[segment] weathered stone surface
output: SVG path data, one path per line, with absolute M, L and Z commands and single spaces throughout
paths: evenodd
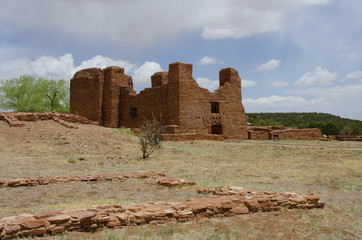
M 249 213 L 249 208 L 248 208 L 244 205 L 238 205 L 240 206 L 236 206 L 231 209 L 230 212 L 237 214 L 245 214 Z
M 120 208 L 115 208 L 115 205 L 96 205 L 91 208 L 85 209 L 78 209 L 66 211 L 50 212 L 42 212 L 34 215 L 24 214 L 4 218 L 0 220 L 0 239 L 6 239 L 20 237 L 52 235 L 68 231 L 83 231 L 92 232 L 105 227 L 112 228 L 144 224 L 162 224 L 170 222 L 185 222 L 195 219 L 199 219 L 207 217 L 223 217 L 260 211 L 276 211 L 283 207 L 288 208 L 293 208 L 306 209 L 323 207 L 325 203 L 320 201 L 318 196 L 312 194 L 305 196 L 301 196 L 295 193 L 255 192 L 239 188 L 239 194 L 236 193 L 234 188 L 218 188 L 216 189 L 204 189 L 198 192 L 221 194 L 219 195 L 213 195 L 200 198 L 191 198 L 184 202 L 163 202 L 134 204 L 130 205 L 124 205 Z
M 61 223 L 65 223 L 69 221 L 70 220 L 70 216 L 68 215 L 56 215 L 58 216 L 50 217 L 49 217 L 45 219 L 51 223 L 59 224 Z
M 40 227 L 42 228 L 38 228 L 29 230 L 21 231 L 22 232 L 18 235 L 21 237 L 36 236 L 41 236 L 45 235 L 46 231 L 46 228 L 44 227 Z
M 18 225 L 15 225 L 11 226 L 6 226 L 4 229 L 6 235 L 10 235 L 15 234 L 22 228 Z
M 45 221 L 41 219 L 29 218 L 24 218 L 26 219 L 22 219 L 20 224 L 22 228 L 32 229 L 42 227 L 46 225 L 46 223 Z

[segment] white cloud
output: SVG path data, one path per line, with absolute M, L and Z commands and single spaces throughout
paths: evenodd
M 208 89 L 208 90 L 213 92 L 215 89 L 219 88 L 219 81 L 213 80 L 209 80 L 211 79 L 205 78 L 200 77 L 196 79 L 196 81 L 199 85 L 201 87 Z
M 105 1 L 97 0 L 85 1 L 43 0 L 18 0 L 16 1 L 3 1 L 0 10 L 0 22 L 6 23 L 7 29 L 12 28 L 20 28 L 41 31 L 45 31 L 71 37 L 75 37 L 83 41 L 106 40 L 127 47 L 140 48 L 151 44 L 158 40 L 173 37 L 180 34 L 187 29 L 202 29 L 201 37 L 208 39 L 238 38 L 280 29 L 282 25 L 284 17 L 292 11 L 305 6 L 314 5 L 323 5 L 329 3 L 329 0 L 308 0 L 262 0 L 258 1 L 242 0 L 230 0 L 226 1 L 214 0 L 195 0 L 173 1 L 165 0 L 113 1 Z
M 115 60 L 108 57 L 105 57 L 98 55 L 88 60 L 82 61 L 80 65 L 73 70 L 73 74 L 78 71 L 82 69 L 91 68 L 103 68 L 101 69 L 111 66 L 117 66 L 121 67 L 125 69 L 125 73 L 127 74 L 132 71 L 133 71 L 136 65 L 124 60 Z
M 242 79 L 241 82 L 242 87 L 253 87 L 257 85 L 257 82 L 256 82 L 252 80 L 250 80 Z
M 319 66 L 315 68 L 313 72 L 310 72 L 305 74 L 294 83 L 294 85 L 299 86 L 322 86 L 331 85 L 333 80 L 335 80 L 338 74 L 329 72 L 327 69 L 324 69 Z
M 276 87 L 280 88 L 287 87 L 289 85 L 288 82 L 284 81 L 280 80 L 282 81 L 276 81 L 271 84 L 272 87 Z
M 19 58 L 15 60 L 7 61 L 0 62 L 0 79 L 6 79 L 17 78 L 25 74 L 34 76 L 35 77 L 41 77 L 49 79 L 63 79 L 70 80 L 76 72 L 82 69 L 96 67 L 100 68 L 104 68 L 110 66 L 117 66 L 125 68 L 125 73 L 133 72 L 137 65 L 129 62 L 130 61 L 120 60 L 116 60 L 98 55 L 88 60 L 83 61 L 79 66 L 74 66 L 74 62 L 72 54 L 68 53 L 64 55 L 57 58 L 52 56 L 41 56 L 34 60 L 27 59 L 23 58 Z
M 312 88 L 300 89 L 288 90 L 288 93 L 314 97 L 323 98 L 325 103 L 322 107 L 321 105 L 310 106 L 316 110 L 314 111 L 323 112 L 334 113 L 341 116 L 362 120 L 362 115 L 360 103 L 362 102 L 362 82 L 353 85 L 337 86 L 318 88 Z
M 0 79 L 9 79 L 19 77 L 26 74 L 31 75 L 35 77 L 42 77 L 52 79 L 68 79 L 72 78 L 74 66 L 73 62 L 73 58 L 71 54 L 66 54 L 58 58 L 50 56 L 42 56 L 34 60 L 19 58 L 15 60 L 0 62 Z
M 267 62 L 260 65 L 257 69 L 257 71 L 265 71 L 274 70 L 280 65 L 281 61 L 281 60 L 272 59 Z
M 153 74 L 162 70 L 161 66 L 158 63 L 154 62 L 146 61 L 145 63 L 136 69 L 135 69 L 134 73 L 132 77 L 133 79 L 134 85 L 149 87 L 151 86 L 151 77 Z
M 350 73 L 346 75 L 344 79 L 341 81 L 345 81 L 351 79 L 362 79 L 362 71 L 356 71 L 351 73 Z
M 198 65 L 209 65 L 216 64 L 218 61 L 218 59 L 207 56 L 204 57 L 197 62 Z

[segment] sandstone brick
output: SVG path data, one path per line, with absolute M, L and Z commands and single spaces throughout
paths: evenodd
M 80 222 L 84 222 L 89 221 L 95 217 L 96 217 L 97 214 L 95 213 L 84 213 L 83 215 L 82 213 L 79 217 Z
M 248 208 L 244 205 L 239 205 L 234 207 L 229 211 L 236 214 L 245 214 L 249 213 L 249 208 Z
M 58 226 L 55 224 L 51 224 L 53 225 L 49 225 L 46 230 L 50 232 L 53 235 L 64 232 L 66 228 L 65 226 Z
M 259 210 L 261 206 L 260 205 L 258 201 L 254 199 L 252 200 L 244 200 L 245 207 L 246 206 L 249 210 L 251 212 L 255 212 Z
M 319 199 L 320 199 L 319 196 L 310 194 L 309 196 L 308 194 L 305 198 L 308 204 L 309 203 L 314 204 L 318 203 Z
M 51 223 L 59 224 L 64 223 L 70 222 L 68 221 L 71 219 L 69 215 L 57 215 L 55 216 L 46 218 L 46 220 L 50 222 Z
M 16 234 L 21 228 L 19 225 L 14 225 L 10 226 L 6 226 L 4 229 L 5 234 L 8 235 Z
M 21 231 L 21 233 L 17 235 L 23 237 L 34 236 L 41 236 L 45 235 L 46 231 L 46 228 L 44 227 L 40 227 L 42 228 L 38 228 L 29 230 Z
M 27 218 L 23 219 L 22 219 L 20 224 L 21 226 L 22 227 L 28 229 L 32 229 L 41 227 L 45 226 L 46 223 L 47 222 L 41 219 Z

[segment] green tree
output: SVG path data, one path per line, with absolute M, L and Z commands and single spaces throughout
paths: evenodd
M 339 130 L 336 124 L 332 122 L 330 122 L 326 124 L 326 126 L 324 134 L 329 135 L 337 135 L 339 134 Z
M 64 113 L 69 112 L 69 84 L 64 80 L 54 81 L 56 80 L 49 80 L 41 78 L 37 79 L 28 75 L 24 75 L 19 78 L 1 81 L 0 90 L 0 108 L 17 112 L 30 112 L 53 111 L 62 112 Z
M 360 135 L 360 133 L 361 133 L 359 128 L 355 122 L 353 122 L 349 124 L 349 127 L 353 130 L 352 134 L 355 135 Z
M 41 103 L 43 111 L 55 111 L 64 113 L 69 112 L 69 90 L 68 83 L 64 80 L 60 80 L 56 81 L 52 79 L 53 80 L 48 80 L 43 78 L 39 78 L 36 85 L 37 87 L 37 91 L 42 95 L 42 99 Z

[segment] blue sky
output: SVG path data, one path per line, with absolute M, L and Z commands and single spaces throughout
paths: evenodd
M 168 64 L 177 61 L 187 62 L 193 64 L 193 77 L 201 86 L 213 91 L 218 87 L 218 71 L 228 66 L 237 69 L 242 79 L 242 92 L 243 102 L 246 112 L 325 112 L 349 118 L 362 120 L 362 1 L 358 0 L 187 0 L 180 1 L 162 0 L 51 0 L 0 0 L 0 79 L 7 79 L 29 74 L 39 77 L 70 80 L 74 73 L 81 69 L 91 67 L 105 67 L 113 65 L 124 67 L 127 73 L 133 77 L 135 88 L 139 91 L 150 86 L 150 76 L 155 72 L 168 69 Z

